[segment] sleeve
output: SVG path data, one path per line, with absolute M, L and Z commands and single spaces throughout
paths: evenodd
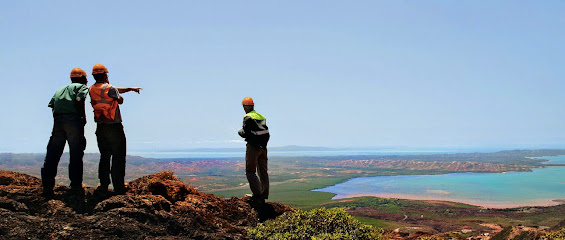
M 86 123 L 85 105 L 85 100 L 84 98 L 82 99 L 74 102 L 75 104 L 75 108 L 77 112 L 81 116 L 81 120 L 82 120 L 84 126 Z
M 238 133 L 240 136 L 240 137 L 245 138 L 245 133 L 243 129 L 243 128 L 239 130 Z
M 87 95 L 88 95 L 89 91 L 88 87 L 84 86 L 86 85 L 81 85 L 81 86 L 78 90 L 78 91 L 76 95 L 77 101 L 81 101 L 85 100 Z
M 54 106 L 54 98 L 53 96 L 48 104 L 48 107 L 53 108 Z
M 242 138 L 247 138 L 249 135 L 251 131 L 251 127 L 252 125 L 248 123 L 248 121 L 252 121 L 251 117 L 247 116 L 245 116 L 243 122 L 242 130 L 241 128 L 238 133 Z
M 120 95 L 118 90 L 113 85 L 108 92 L 108 96 L 117 100 L 120 98 Z

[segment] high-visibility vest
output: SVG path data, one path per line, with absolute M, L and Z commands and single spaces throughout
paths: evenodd
M 105 119 L 114 120 L 116 111 L 118 107 L 118 101 L 113 98 L 108 96 L 108 93 L 112 85 L 105 83 L 97 83 L 89 87 L 89 92 L 92 106 L 94 110 L 95 119 L 97 120 L 105 118 Z

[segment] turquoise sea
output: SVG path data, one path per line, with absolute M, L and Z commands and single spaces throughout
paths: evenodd
M 530 172 L 482 173 L 457 173 L 438 175 L 416 175 L 382 176 L 355 178 L 339 184 L 314 191 L 330 192 L 336 194 L 335 199 L 363 196 L 371 196 L 426 200 L 445 200 L 465 203 L 487 207 L 499 208 L 525 206 L 543 206 L 559 204 L 565 199 L 565 167 L 548 167 L 534 169 Z M 565 164 L 565 156 L 555 156 L 553 157 L 542 157 L 553 164 Z

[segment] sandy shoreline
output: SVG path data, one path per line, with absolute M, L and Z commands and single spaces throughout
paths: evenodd
M 450 198 L 438 196 L 427 196 L 417 195 L 403 194 L 381 193 L 370 194 L 364 193 L 358 194 L 349 194 L 345 195 L 343 194 L 339 197 L 335 197 L 332 199 L 341 199 L 359 197 L 371 197 L 390 198 L 394 198 L 412 200 L 435 201 L 444 201 L 460 203 L 477 206 L 485 208 L 493 208 L 502 209 L 506 208 L 529 207 L 540 207 L 553 206 L 561 204 L 565 204 L 565 199 L 551 199 L 537 200 L 518 202 L 502 202 L 480 201 L 476 201 L 465 199 L 460 199 Z

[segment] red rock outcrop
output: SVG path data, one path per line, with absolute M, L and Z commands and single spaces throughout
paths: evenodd
M 101 192 L 89 187 L 83 192 L 73 192 L 66 186 L 56 186 L 54 199 L 41 198 L 41 180 L 29 175 L 0 170 L 0 235 L 4 239 L 165 239 L 245 239 L 247 228 L 256 226 L 260 222 L 273 218 L 287 211 L 294 211 L 291 207 L 277 203 L 258 203 L 249 198 L 233 198 L 226 199 L 210 194 L 203 193 L 189 186 L 185 185 L 170 172 L 163 172 L 143 177 L 130 182 L 125 195 L 115 195 L 111 192 Z

